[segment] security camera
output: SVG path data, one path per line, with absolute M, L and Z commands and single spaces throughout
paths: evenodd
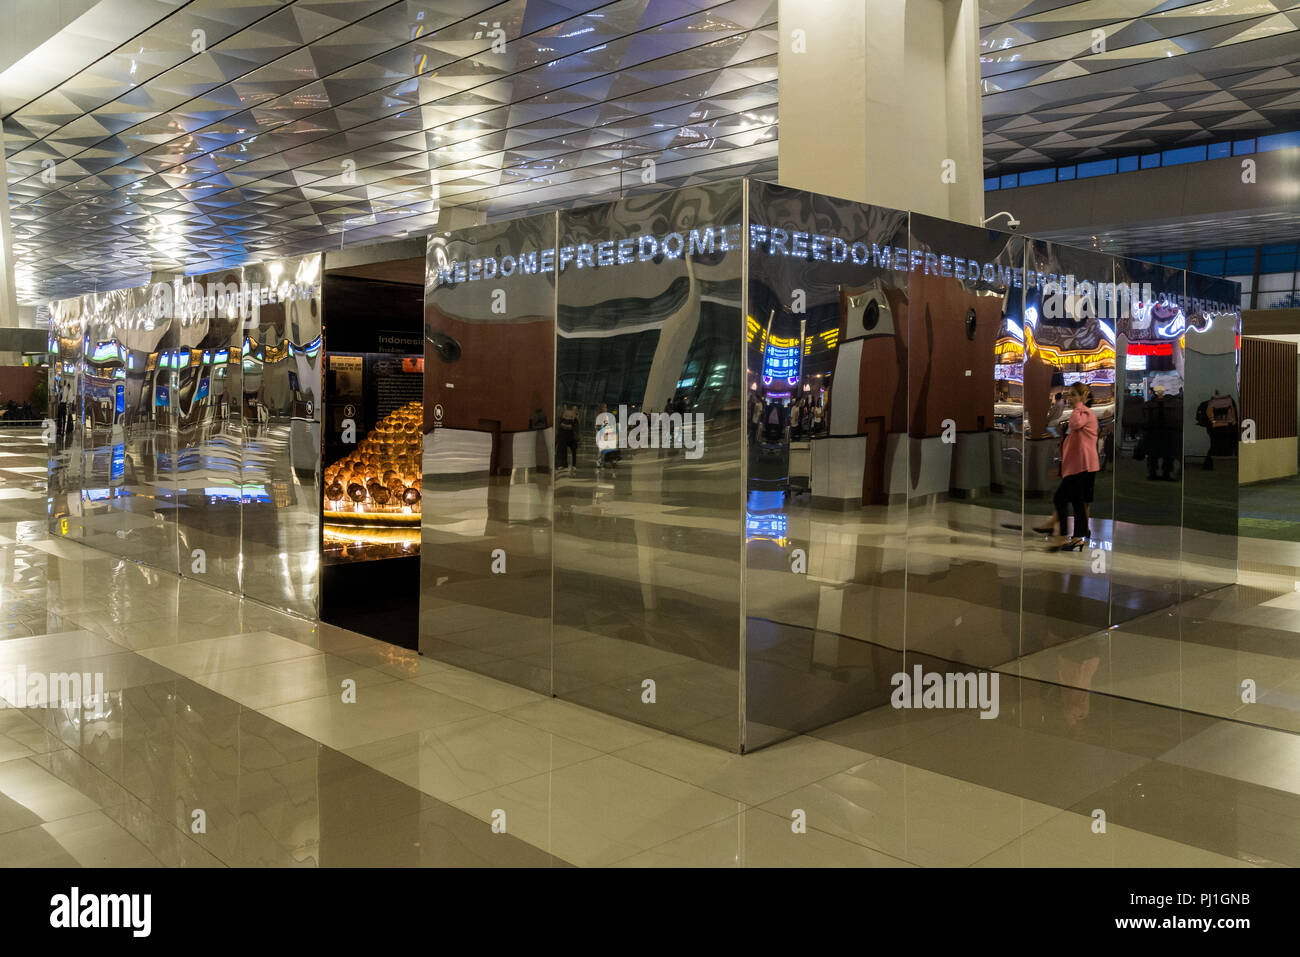
M 990 216 L 981 221 L 981 225 L 986 226 L 992 221 L 1004 216 L 1007 217 L 1007 228 L 1015 232 L 1021 224 L 1021 221 L 1017 219 L 1008 211 L 1001 211 Z
M 443 363 L 451 363 L 457 361 L 462 356 L 462 348 L 458 341 L 445 333 L 426 327 L 425 334 L 426 341 L 432 346 Z
M 846 296 L 847 313 L 846 318 L 845 342 L 860 338 L 877 336 L 894 335 L 895 327 L 891 309 L 881 281 L 877 280 L 865 289 L 857 293 L 851 293 Z

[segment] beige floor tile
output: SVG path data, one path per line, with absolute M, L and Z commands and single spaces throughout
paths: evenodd
M 754 867 L 758 868 L 887 867 L 908 867 L 907 863 L 868 847 L 812 829 L 796 834 L 792 820 L 757 808 L 750 809 L 618 862 L 618 867 Z
M 1295 795 L 1300 795 L 1300 735 L 1226 721 L 1221 721 L 1194 735 L 1160 757 L 1163 761 L 1217 774 L 1229 779 L 1248 782 Z
M 254 632 L 200 640 L 172 646 L 147 649 L 139 653 L 179 674 L 193 678 L 290 659 L 319 655 L 316 650 L 287 638 L 267 632 Z
M 70 868 L 79 866 L 79 862 L 59 842 L 57 838 L 50 834 L 40 825 L 0 834 L 0 866 L 16 868 L 42 868 L 51 867 Z
M 541 701 L 547 700 L 544 696 L 523 688 L 457 668 L 449 668 L 411 679 L 414 683 L 459 699 L 491 711 L 502 711 Z
M 339 649 L 336 653 L 358 663 L 398 678 L 410 679 L 447 670 L 451 665 L 420 655 L 414 651 L 369 638 L 366 642 Z
M 43 829 L 82 867 L 114 867 L 149 868 L 161 866 L 161 862 L 124 828 L 112 820 L 102 810 L 87 813 L 44 824 Z
M 602 756 L 456 801 L 456 805 L 488 824 L 497 810 L 504 812 L 507 832 L 568 862 L 584 866 L 604 866 L 740 813 L 742 804 L 609 755 Z
M 874 848 L 892 856 L 921 866 L 966 867 L 1059 813 L 1059 809 L 879 757 L 764 803 L 763 808 L 787 819 L 797 809 L 805 812 L 809 827 Z
M 81 791 L 57 777 L 31 759 L 21 759 L 0 764 L 0 793 L 26 808 L 46 822 L 98 810 L 100 805 Z
M 1063 812 L 977 862 L 978 867 L 1121 867 L 1146 868 L 1245 867 L 1252 865 L 1222 855 L 1109 823 L 1104 834 L 1093 833 L 1093 818 L 1070 812 Z
M 612 751 L 661 736 L 662 732 L 556 699 L 545 699 L 502 712 L 518 720 L 604 752 Z
M 335 694 L 262 709 L 261 713 L 312 739 L 339 750 L 344 750 L 414 732 L 488 714 L 485 710 L 405 681 L 395 681 L 358 689 L 356 703 L 347 703 Z
M 57 667 L 63 662 L 120 653 L 124 650 L 121 646 L 87 630 L 12 639 L 0 642 L 0 668 L 12 676 L 21 665 L 30 673 L 39 670 L 64 670 Z
M 71 616 L 78 626 L 101 635 L 125 647 L 137 651 L 183 645 L 187 643 L 234 635 L 238 627 L 238 621 L 215 620 L 203 623 L 189 623 L 181 621 L 173 615 L 137 621 L 119 621 L 83 614 Z
M 442 801 L 449 802 L 599 756 L 599 752 L 505 716 L 494 714 L 473 718 L 350 749 L 346 753 L 360 761 Z
M 333 655 L 313 654 L 194 677 L 196 682 L 249 708 L 259 709 L 327 695 L 343 696 L 343 680 L 352 679 L 359 695 L 364 688 L 399 680 L 394 676 L 361 666 L 355 662 Z
M 616 756 L 748 804 L 759 804 L 789 789 L 816 781 L 861 763 L 862 755 L 857 751 L 803 735 L 744 756 L 670 735 L 662 736 L 612 753 Z
M 43 822 L 41 817 L 16 800 L 0 792 L 0 835 L 23 829 L 38 826 Z

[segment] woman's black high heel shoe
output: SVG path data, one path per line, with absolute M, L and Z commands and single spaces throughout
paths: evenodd
M 1082 539 L 1077 538 L 1073 538 L 1062 544 L 1054 547 L 1053 551 L 1081 551 L 1085 543 Z

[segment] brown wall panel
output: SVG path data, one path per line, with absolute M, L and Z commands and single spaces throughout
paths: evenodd
M 1241 342 L 1241 417 L 1252 419 L 1256 422 L 1256 440 L 1263 440 L 1297 436 L 1297 349 L 1291 342 L 1244 337 Z

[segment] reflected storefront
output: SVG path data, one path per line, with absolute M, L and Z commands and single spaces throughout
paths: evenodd
M 1236 445 L 1239 291 L 1235 284 L 1005 233 L 744 180 L 632 195 L 613 203 L 498 222 L 429 237 L 422 267 L 392 306 L 343 305 L 319 256 L 195 277 L 190 287 L 269 285 L 284 292 L 249 309 L 239 296 L 158 322 L 142 289 L 63 301 L 51 308 L 51 389 L 60 410 L 50 477 L 52 530 L 307 617 L 321 617 L 362 570 L 413 610 L 411 642 L 429 657 L 728 750 L 749 751 L 888 702 L 899 672 L 1015 668 L 1027 656 L 1061 646 L 1063 667 L 1085 672 L 1106 629 L 1236 580 Z M 1082 548 L 1067 552 L 1049 535 L 1076 385 L 1099 424 Z M 421 355 L 347 339 L 355 325 L 408 311 L 422 318 Z M 369 545 L 330 530 L 342 514 L 394 526 Z
M 322 462 L 320 620 L 414 650 L 418 641 L 424 364 L 422 335 L 425 256 L 400 255 L 421 243 L 398 243 L 360 249 L 346 259 L 331 253 L 326 258 L 322 297 L 324 313 Z
M 1043 555 L 1036 545 L 1032 561 L 1022 563 L 1021 656 L 1106 628 L 1109 623 L 1113 553 L 1116 404 L 1116 324 L 1109 292 L 1113 274 L 1111 256 L 1031 239 L 1027 244 L 1026 274 L 1034 280 L 1027 285 L 1022 331 L 1026 350 L 1022 378 L 1026 427 L 1023 432 L 1026 543 L 1032 540 L 1033 530 L 1053 523 L 1055 491 L 1060 483 L 1062 451 L 1072 409 L 1070 391 L 1077 382 L 1088 386 L 1089 406 L 1097 420 L 1097 471 L 1093 479 L 1092 499 L 1087 504 L 1088 535 L 1083 554 Z
M 456 465 L 458 502 L 425 513 L 422 651 L 460 665 L 662 729 L 734 750 L 751 750 L 889 701 L 893 676 L 909 668 L 1011 668 L 1019 658 L 1093 634 L 1192 592 L 1183 564 L 1222 556 L 1216 574 L 1230 582 L 1236 553 L 1221 546 L 1208 508 L 1197 519 L 1205 534 L 1180 548 L 1184 506 L 1184 453 L 1184 388 L 1235 396 L 1237 287 L 1219 282 L 1183 292 L 1183 279 L 1097 253 L 752 181 L 667 192 L 436 237 L 430 245 L 425 361 L 445 363 L 432 389 L 464 406 L 454 330 L 493 327 L 503 355 L 533 350 L 524 370 L 517 355 L 474 393 L 478 453 L 453 453 L 467 438 L 426 417 L 426 448 L 446 447 L 425 463 L 425 484 Z M 1051 521 L 1075 384 L 1085 385 L 1099 434 L 1084 548 L 1065 552 L 1037 529 Z M 495 430 L 520 386 L 547 436 L 535 476 L 502 466 Z M 489 505 L 536 481 L 538 512 Z M 1235 514 L 1235 497 L 1214 476 L 1198 495 Z M 553 354 L 530 337 L 553 321 Z
M 320 323 L 320 255 L 311 255 L 142 287 L 56 302 L 51 307 L 51 391 L 59 397 L 56 446 L 51 457 L 49 516 L 53 533 L 72 536 L 106 552 L 213 585 L 304 617 L 315 617 L 319 593 Z

